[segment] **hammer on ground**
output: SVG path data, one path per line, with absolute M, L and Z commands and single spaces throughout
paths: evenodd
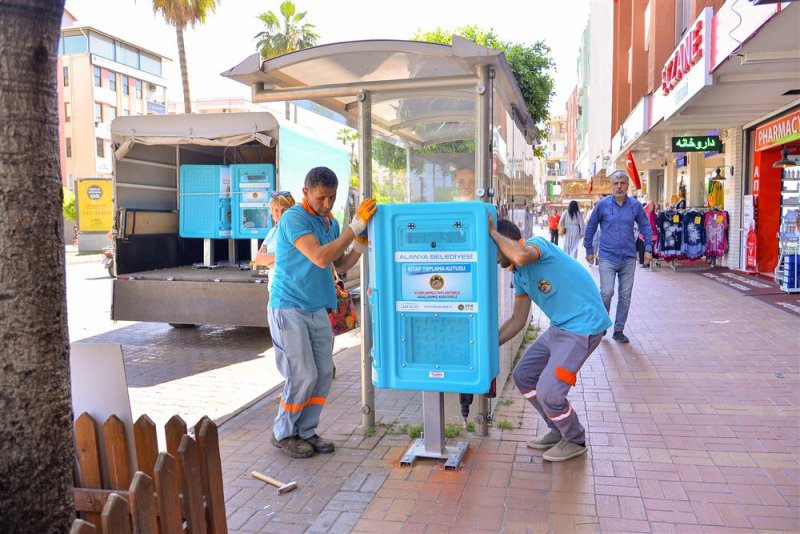
M 252 471 L 251 474 L 253 477 L 268 483 L 276 487 L 277 489 L 277 494 L 280 495 L 284 493 L 289 492 L 297 488 L 297 483 L 294 481 L 288 483 L 284 483 L 272 478 L 257 471 Z

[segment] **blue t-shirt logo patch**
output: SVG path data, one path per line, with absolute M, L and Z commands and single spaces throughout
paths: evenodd
M 551 292 L 552 290 L 552 284 L 548 281 L 543 279 L 538 282 L 537 287 L 539 291 L 543 294 L 547 294 Z

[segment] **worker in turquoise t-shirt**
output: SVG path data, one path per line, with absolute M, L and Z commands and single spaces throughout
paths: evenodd
M 275 351 L 277 367 L 286 380 L 273 428 L 271 443 L 293 458 L 305 458 L 317 453 L 334 452 L 334 443 L 319 436 L 316 431 L 323 406 L 332 383 L 333 367 L 332 358 L 333 336 L 328 318 L 328 309 L 335 308 L 337 303 L 332 268 L 344 272 L 355 264 L 367 247 L 367 237 L 360 236 L 376 211 L 375 201 L 369 197 L 362 202 L 352 223 L 340 233 L 339 225 L 330 213 L 336 198 L 338 180 L 334 172 L 324 166 L 310 169 L 305 178 L 302 203 L 286 210 L 278 225 L 275 253 L 275 264 L 268 308 L 268 320 Z M 344 252 L 355 241 L 352 251 Z
M 541 414 L 550 430 L 546 435 L 527 442 L 529 448 L 544 450 L 543 459 L 549 461 L 563 461 L 586 453 L 585 431 L 567 397 L 570 388 L 576 384 L 578 372 L 599 343 L 612 322 L 605 308 L 598 288 L 585 268 L 556 245 L 538 236 L 523 242 L 518 227 L 510 221 L 500 219 L 496 229 L 489 215 L 489 232 L 498 247 L 498 263 L 504 268 L 514 268 L 515 300 L 512 315 L 499 329 L 499 342 L 501 346 L 511 339 L 527 325 L 532 300 L 550 320 L 550 326 L 525 352 L 513 372 L 514 381 L 523 395 Z

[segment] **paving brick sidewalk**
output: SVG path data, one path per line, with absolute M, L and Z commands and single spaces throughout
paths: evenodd
M 367 438 L 361 426 L 358 346 L 336 355 L 337 377 L 323 414 L 320 432 L 337 443 L 336 453 L 293 461 L 269 445 L 268 438 L 277 405 L 272 394 L 222 425 L 220 431 L 230 532 L 688 532 L 800 531 L 800 321 L 791 315 L 704 278 L 664 269 L 655 272 L 639 269 L 627 332 L 631 345 L 619 345 L 607 336 L 583 369 L 569 399 L 587 427 L 589 454 L 563 463 L 542 462 L 541 452 L 527 449 L 524 441 L 545 429 L 537 414 L 509 384 L 501 395 L 511 403 L 495 409 L 494 420 L 511 422 L 513 430 L 492 429 L 485 439 L 461 434 L 471 444 L 462 469 L 444 472 L 441 462 L 422 459 L 412 468 L 398 465 L 411 439 L 395 430 L 402 423 L 422 423 L 420 393 L 376 390 L 378 431 Z M 255 469 L 285 481 L 297 480 L 300 489 L 282 496 L 249 475 Z

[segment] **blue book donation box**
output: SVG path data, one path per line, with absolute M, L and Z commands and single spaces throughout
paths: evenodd
M 271 199 L 271 195 L 275 188 L 275 166 L 271 164 L 232 164 L 230 168 L 233 191 L 233 234 L 234 238 L 263 239 L 272 224 L 269 204 Z
M 231 224 L 232 216 L 230 175 L 228 166 L 212 165 L 181 165 L 179 176 L 179 233 L 181 237 L 218 239 L 231 237 Z
M 381 205 L 370 225 L 370 271 L 369 290 L 373 327 L 373 383 L 376 387 L 419 391 L 485 394 L 499 371 L 497 267 L 497 248 L 488 233 L 487 213 L 497 219 L 494 205 L 480 202 L 444 202 L 434 203 Z

